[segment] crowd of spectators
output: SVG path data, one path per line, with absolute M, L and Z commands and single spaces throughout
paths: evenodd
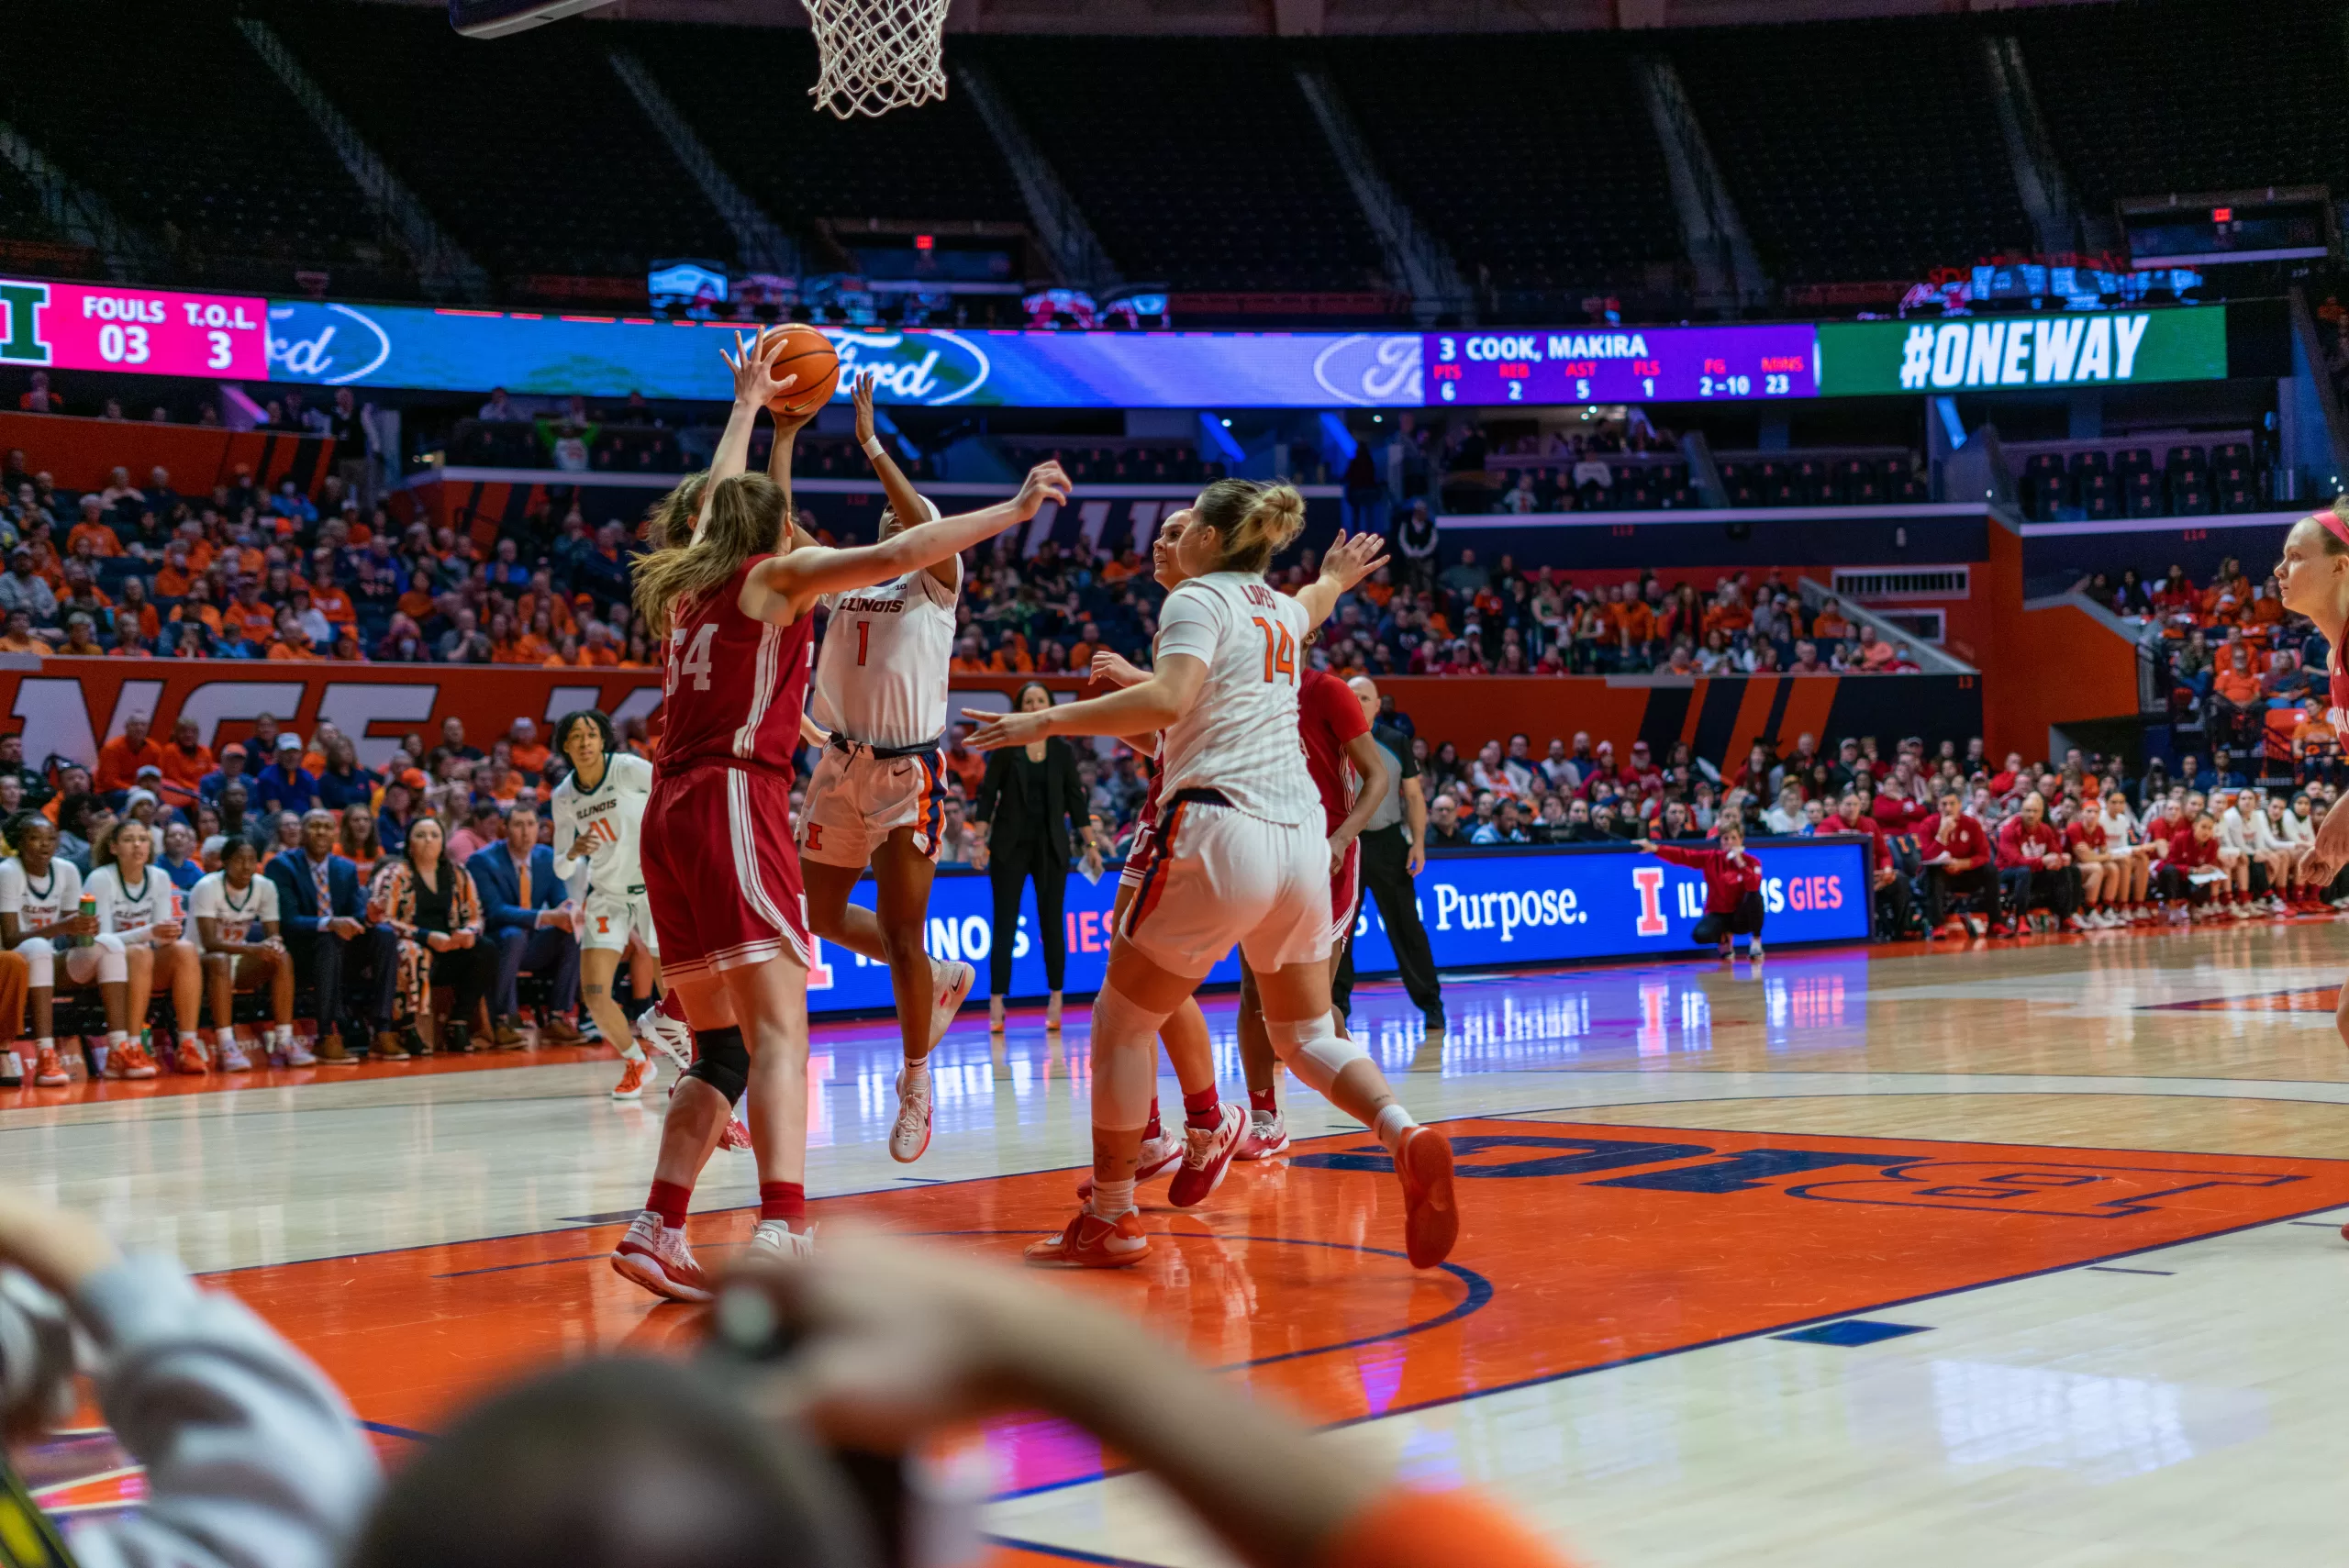
M 0 652 L 250 660 L 495 663 L 575 668 L 650 667 L 657 662 L 629 606 L 631 527 L 613 519 L 592 528 L 574 501 L 561 514 L 540 509 L 495 533 L 399 521 L 385 505 L 364 506 L 343 474 L 327 475 L 314 498 L 287 478 L 270 488 L 243 465 L 206 495 L 183 495 L 160 466 L 138 484 L 119 466 L 106 486 L 76 494 L 61 489 L 12 450 L 0 468 Z
M 1760 740 L 1728 772 L 1677 743 L 1660 760 L 1640 740 L 1620 757 L 1610 741 L 1553 738 L 1540 755 L 1522 733 L 1486 742 L 1465 762 L 1453 744 L 1412 740 L 1429 805 L 1428 849 L 1441 851 L 1546 844 L 1620 844 L 1705 839 L 1733 821 L 1752 839 L 1856 833 L 1869 838 L 1882 939 L 1936 936 L 1960 919 L 1976 935 L 2016 935 L 2033 920 L 2077 931 L 2165 919 L 2242 918 L 2349 907 L 2349 874 L 2319 887 L 2302 878 L 2297 859 L 2341 794 L 2329 773 L 2285 780 L 2248 778 L 2223 751 L 2207 769 L 2199 754 L 2184 754 L 2175 774 L 2157 758 L 2133 777 L 2121 758 L 2091 758 L 2073 748 L 2061 762 L 2032 765 L 2014 752 L 1994 764 L 1978 738 L 1965 744 L 1904 740 L 1887 754 L 1874 737 L 1843 739 L 1829 752 L 1805 733 L 1785 753 Z M 1387 721 L 1411 733 L 1410 716 L 1389 712 Z M 1977 905 L 1970 921 L 1954 906 L 1962 899 Z
M 137 715 L 101 748 L 95 770 L 53 757 L 28 764 L 20 736 L 0 737 L 0 827 L 15 830 L 37 817 L 57 829 L 56 854 L 87 877 L 123 822 L 145 823 L 160 848 L 154 864 L 185 895 L 225 864 L 233 848 L 250 846 L 262 873 L 283 885 L 286 933 L 307 978 L 317 973 L 307 944 L 340 917 L 351 929 L 331 934 L 349 943 L 376 942 L 399 973 L 381 984 L 384 1009 L 373 1017 L 359 996 L 321 998 L 317 1035 L 351 1035 L 352 1054 L 320 1052 L 329 1061 L 355 1060 L 359 1049 L 392 1056 L 435 1037 L 429 995 L 440 944 L 427 941 L 412 914 L 417 862 L 454 865 L 462 880 L 453 927 L 473 931 L 456 949 L 477 951 L 455 982 L 458 1007 L 442 1045 L 463 1049 L 476 1000 L 498 1048 L 520 1046 L 518 980 L 527 972 L 549 981 L 540 1039 L 565 1044 L 584 1038 L 576 1018 L 576 900 L 551 871 L 552 825 L 542 806 L 569 767 L 526 717 L 484 749 L 470 743 L 462 719 L 447 718 L 431 742 L 420 732 L 406 736 L 380 770 L 361 763 L 351 739 L 322 721 L 306 740 L 262 715 L 248 740 L 206 746 L 194 719 L 181 719 L 166 740 Z M 643 722 L 629 719 L 618 731 L 624 750 L 650 755 Z M 313 886 L 329 890 L 327 908 L 311 900 Z M 524 863 L 539 867 L 535 878 L 516 875 Z
M 1708 590 L 1686 580 L 1671 588 L 1653 571 L 1605 584 L 1581 584 L 1549 567 L 1523 570 L 1506 553 L 1489 566 L 1467 547 L 1439 571 L 1431 528 L 1422 554 L 1407 517 L 1395 560 L 1344 599 L 1313 655 L 1317 664 L 1341 675 L 1667 673 L 1684 674 L 1914 673 L 1920 667 L 1907 643 L 1851 622 L 1832 599 L 1812 606 L 1781 573 L 1724 574 Z M 1161 594 L 1137 551 L 1074 556 L 1049 541 L 1024 562 L 1001 542 L 972 574 L 963 601 L 953 668 L 965 673 L 1064 673 L 1083 670 L 1100 647 L 1145 663 Z M 1316 572 L 1310 550 L 1271 573 L 1276 585 L 1297 586 Z
M 2178 566 L 2152 581 L 2133 570 L 2093 574 L 2081 584 L 2081 592 L 2114 613 L 2137 621 L 2164 662 L 2172 718 L 2203 734 L 2223 771 L 2230 757 L 2244 760 L 2253 771 L 2288 772 L 2298 780 L 2337 780 L 2341 743 L 2322 698 L 2330 647 L 2309 619 L 2283 609 L 2273 581 L 2251 579 L 2235 558 L 2227 558 L 2209 584 L 2198 585 Z

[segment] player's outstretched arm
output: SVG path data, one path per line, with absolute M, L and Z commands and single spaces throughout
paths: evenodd
M 906 528 L 925 526 L 930 508 L 908 477 L 903 473 L 878 437 L 874 401 L 878 372 L 866 372 L 857 376 L 852 390 L 855 436 L 882 485 L 890 509 Z M 953 587 L 959 577 L 953 557 L 934 563 L 929 568 L 943 585 Z
M 734 351 L 720 350 L 733 378 L 735 396 L 725 430 L 714 453 L 701 511 L 694 525 L 696 540 L 707 521 L 710 493 L 718 482 L 739 475 L 747 470 L 749 448 L 759 411 L 774 396 L 796 384 L 796 374 L 776 378 L 773 373 L 774 362 L 785 346 L 784 335 L 774 334 L 752 338 L 738 333 Z
M 965 708 L 963 717 L 979 724 L 966 743 L 982 751 L 1023 745 L 1054 735 L 1132 737 L 1165 728 L 1186 717 L 1197 701 L 1208 673 L 1206 662 L 1191 654 L 1163 655 L 1157 668 L 1144 683 L 1102 696 L 1032 712 L 995 713 Z
M 824 594 L 870 586 L 934 564 L 1031 518 L 1046 502 L 1065 502 L 1070 484 L 1058 462 L 1047 462 L 1032 469 L 1017 497 L 995 506 L 902 531 L 876 544 L 846 549 L 800 548 L 763 563 L 747 576 L 739 602 L 744 614 L 760 620 L 789 625 L 811 600 Z
M 1311 628 L 1319 626 L 1334 610 L 1340 597 L 1387 562 L 1386 540 L 1381 536 L 1366 532 L 1351 536 L 1341 532 L 1324 557 L 1320 575 L 1296 595 L 1297 602 L 1307 609 Z
M 1094 653 L 1089 665 L 1089 677 L 1092 681 L 1122 688 L 1139 684 L 1150 679 L 1150 673 L 1111 651 L 1104 649 Z

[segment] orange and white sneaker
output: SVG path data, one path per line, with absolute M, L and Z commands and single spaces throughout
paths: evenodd
M 752 1148 L 751 1135 L 742 1116 L 736 1115 L 730 1118 L 719 1139 L 718 1148 L 729 1151 L 747 1151 Z
M 1186 1159 L 1170 1184 L 1169 1201 L 1177 1207 L 1192 1207 L 1205 1201 L 1220 1184 L 1234 1156 L 1251 1129 L 1249 1113 L 1240 1106 L 1227 1101 L 1221 1105 L 1218 1127 L 1211 1129 L 1186 1128 Z
M 161 1070 L 147 1051 L 136 1040 L 127 1040 L 120 1044 L 111 1047 L 108 1051 L 105 1075 L 109 1078 L 130 1080 L 154 1079 Z
M 1160 1136 L 1143 1140 L 1135 1176 L 1137 1183 L 1153 1179 L 1177 1167 L 1184 1159 L 1187 1145 L 1180 1128 L 1171 1130 L 1162 1130 Z M 1093 1189 L 1093 1177 L 1089 1169 L 1080 1179 L 1076 1192 L 1080 1202 L 1089 1199 Z
M 1445 1260 L 1458 1238 L 1458 1218 L 1454 1195 L 1453 1157 L 1447 1138 L 1431 1128 L 1418 1126 L 1407 1133 L 1396 1152 L 1395 1164 L 1405 1195 L 1407 1255 L 1414 1268 L 1432 1268 Z
M 55 1087 L 69 1085 L 72 1080 L 53 1044 L 42 1044 L 38 1049 L 33 1081 L 38 1087 Z
M 713 1298 L 708 1281 L 692 1253 L 682 1228 L 670 1229 L 655 1212 L 641 1211 L 609 1257 L 613 1271 L 652 1293 L 673 1300 L 704 1304 Z
M 1030 1266 L 1104 1269 L 1131 1266 L 1149 1255 L 1151 1242 L 1142 1230 L 1138 1211 L 1129 1210 L 1113 1220 L 1100 1218 L 1087 1207 L 1070 1221 L 1059 1236 L 1030 1244 L 1023 1256 Z
M 644 1090 L 656 1071 L 650 1055 L 640 1054 L 636 1060 L 623 1062 L 623 1075 L 611 1091 L 612 1099 L 625 1101 L 640 1099 Z
M 182 1075 L 198 1076 L 209 1074 L 210 1066 L 200 1043 L 193 1039 L 178 1041 L 173 1057 L 173 1069 Z
M 930 1042 L 933 1048 L 946 1031 L 960 1007 L 967 998 L 974 984 L 975 970 L 970 963 L 959 961 L 933 964 L 934 986 L 933 1008 L 930 1022 Z

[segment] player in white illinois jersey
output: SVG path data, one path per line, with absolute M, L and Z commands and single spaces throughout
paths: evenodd
M 192 1075 L 206 1074 L 211 1067 L 197 1035 L 204 991 L 200 957 L 178 906 L 176 884 L 153 865 L 156 846 L 152 831 L 139 819 L 128 817 L 101 834 L 92 847 L 93 870 L 83 891 L 95 900 L 100 931 L 120 937 L 128 952 L 143 947 L 149 958 L 143 976 L 139 967 L 129 968 L 126 1015 L 134 1027 L 145 1020 L 153 985 L 161 982 L 171 992 L 178 1029 L 177 1044 L 169 1060 L 178 1073 Z
M 1156 861 L 1128 915 L 1094 1007 L 1091 1027 L 1095 1181 L 1090 1198 L 1060 1236 L 1028 1249 L 1032 1263 L 1110 1268 L 1137 1262 L 1150 1249 L 1132 1199 L 1161 1026 L 1237 942 L 1254 973 L 1274 1051 L 1309 1085 L 1375 1129 L 1393 1159 L 1405 1195 L 1407 1252 L 1414 1266 L 1431 1267 L 1447 1256 L 1458 1231 L 1450 1146 L 1439 1133 L 1414 1124 L 1363 1048 L 1340 1034 L 1332 1018 L 1327 962 L 1331 930 L 1329 854 L 1321 805 L 1298 739 L 1297 699 L 1304 638 L 1383 557 L 1375 536 L 1333 542 L 1319 580 L 1290 599 L 1264 582 L 1264 567 L 1303 528 L 1303 499 L 1291 486 L 1221 479 L 1207 486 L 1188 514 L 1175 551 L 1187 580 L 1163 604 L 1151 680 L 1107 696 L 1033 712 L 993 716 L 971 740 L 981 750 L 1025 744 L 1052 734 L 1134 734 L 1159 728 L 1165 775 Z M 1230 1116 L 1218 1129 L 1213 1157 L 1228 1161 L 1248 1126 L 1245 1116 Z
M 54 1087 L 72 1082 L 56 1053 L 52 1010 L 58 967 L 64 968 L 69 984 L 98 986 L 107 1023 L 107 1050 L 101 1070 L 106 1076 L 153 1078 L 159 1069 L 127 1031 L 128 958 L 120 937 L 101 934 L 95 914 L 82 914 L 82 884 L 77 867 L 56 854 L 58 833 L 55 825 L 37 812 L 22 812 L 6 826 L 18 855 L 0 863 L 0 943 L 24 955 L 28 964 L 28 1004 L 37 1051 L 36 1084 Z
M 889 1145 L 894 1159 L 911 1162 L 927 1149 L 932 1125 L 929 1054 L 972 988 L 975 971 L 961 960 L 931 963 L 922 942 L 947 791 L 941 752 L 962 562 L 953 556 L 891 582 L 825 596 L 829 616 L 814 673 L 810 712 L 826 737 L 800 812 L 799 845 L 810 929 L 815 934 L 889 966 L 905 1061 L 896 1084 L 899 1106 Z M 939 509 L 916 491 L 876 437 L 873 412 L 874 377 L 867 373 L 852 387 L 856 431 L 889 500 L 878 524 L 881 539 L 940 519 Z M 852 905 L 850 895 L 869 863 L 875 878 L 874 908 Z
M 611 1093 L 615 1099 L 639 1099 L 655 1069 L 614 990 L 620 962 L 633 939 L 657 973 L 659 949 L 638 855 L 641 824 L 653 779 L 651 762 L 622 751 L 609 719 L 599 708 L 565 714 L 555 725 L 553 745 L 571 762 L 572 772 L 556 786 L 550 800 L 556 872 L 569 884 L 579 879 L 585 884 L 576 917 L 583 998 L 604 1037 L 624 1057 L 623 1075 Z

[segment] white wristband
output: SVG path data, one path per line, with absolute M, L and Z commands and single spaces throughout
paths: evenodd
M 877 436 L 866 438 L 862 444 L 863 450 L 872 458 L 878 459 L 885 456 L 885 450 Z

